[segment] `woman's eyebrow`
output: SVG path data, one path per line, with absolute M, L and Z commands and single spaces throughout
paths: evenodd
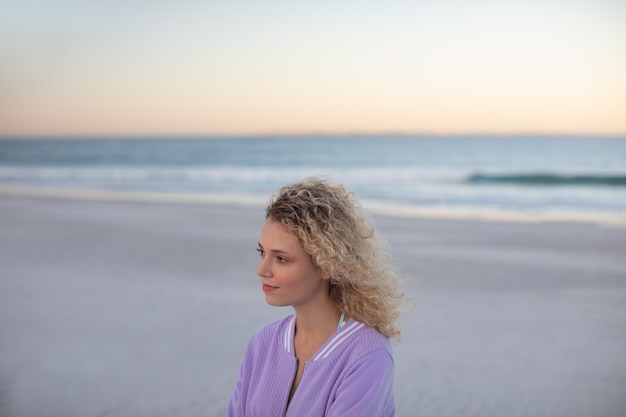
M 289 252 L 279 249 L 273 249 L 269 251 L 272 253 L 279 254 L 283 254 L 288 255 L 289 253 Z
M 268 251 L 276 254 L 284 254 L 288 255 L 290 253 L 286 251 L 281 249 L 272 249 Z M 259 248 L 264 249 L 262 245 L 261 245 L 259 241 L 258 244 Z

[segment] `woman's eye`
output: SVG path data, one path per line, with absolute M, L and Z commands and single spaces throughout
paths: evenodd
M 260 256 L 263 256 L 263 252 L 264 253 L 262 249 L 258 248 L 256 249 Z
M 284 263 L 288 261 L 286 259 L 281 257 L 277 257 L 277 258 L 280 263 Z

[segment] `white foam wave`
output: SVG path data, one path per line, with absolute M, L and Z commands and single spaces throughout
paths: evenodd
M 543 189 L 539 187 L 518 187 L 510 185 L 488 185 L 473 187 L 465 183 L 468 173 L 462 171 L 392 167 L 362 168 L 252 167 L 126 167 L 120 166 L 96 167 L 19 167 L 0 166 L 0 184 L 58 188 L 123 190 L 159 192 L 194 193 L 194 192 L 268 196 L 276 192 L 282 185 L 309 176 L 319 176 L 344 184 L 361 198 L 383 200 L 411 206 L 478 206 L 483 209 L 512 210 L 540 210 L 548 208 L 571 211 L 600 211 L 626 214 L 626 195 L 614 189 L 595 189 L 564 187 L 557 189 Z
M 332 178 L 339 178 L 356 183 L 410 183 L 423 182 L 432 183 L 445 182 L 450 183 L 463 181 L 470 173 L 438 170 L 427 171 L 409 168 L 368 168 L 332 169 L 321 167 L 290 167 L 286 168 L 280 167 L 275 168 L 261 167 L 256 168 L 226 167 L 197 168 L 191 167 L 180 168 L 176 167 L 112 167 L 96 168 L 74 167 L 0 167 L 0 179 L 81 180 L 136 180 L 169 179 L 197 181 L 230 182 L 246 183 L 251 182 L 283 182 L 287 179 L 298 179 L 309 176 L 322 176 Z

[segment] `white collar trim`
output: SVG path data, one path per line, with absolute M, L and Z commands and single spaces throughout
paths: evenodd
M 355 320 L 351 320 L 336 331 L 327 342 L 324 347 L 315 354 L 312 359 L 314 361 L 324 359 L 328 356 L 346 340 L 360 329 L 366 325 Z M 289 353 L 295 354 L 294 342 L 295 320 L 296 318 L 294 314 L 291 319 L 290 319 L 283 336 L 283 343 L 286 350 Z

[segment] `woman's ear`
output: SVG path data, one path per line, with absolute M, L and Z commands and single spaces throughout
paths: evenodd
M 331 277 L 330 276 L 326 271 L 322 271 L 322 279 L 330 281 Z

